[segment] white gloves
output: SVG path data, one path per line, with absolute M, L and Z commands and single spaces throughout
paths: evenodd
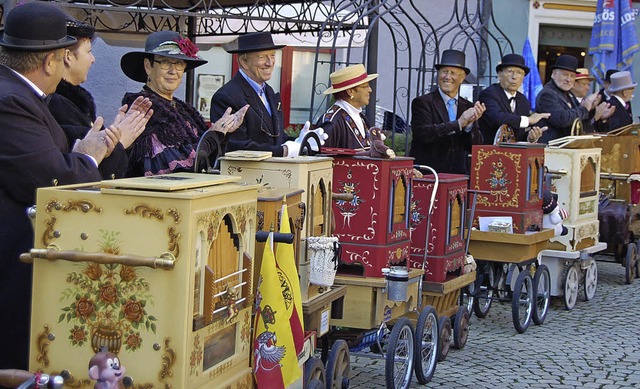
M 320 141 L 320 145 L 317 145 L 315 139 L 311 138 L 309 140 L 309 144 L 312 150 L 318 152 L 320 151 L 320 146 L 324 145 L 326 140 L 328 136 L 321 127 L 314 130 L 310 130 L 310 123 L 311 122 L 307 121 L 301 130 L 298 137 L 293 141 L 288 141 L 283 144 L 286 146 L 288 151 L 286 156 L 291 157 L 295 157 L 299 155 L 300 148 L 303 141 L 306 135 L 310 132 L 315 133 L 318 137 Z

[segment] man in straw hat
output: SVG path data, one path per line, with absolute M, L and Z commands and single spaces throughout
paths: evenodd
M 574 84 L 570 91 L 579 104 L 588 95 L 591 88 L 591 82 L 596 79 L 589 74 L 588 69 L 584 68 L 578 68 L 577 71 Z
M 325 144 L 326 147 L 357 149 L 365 148 L 371 146 L 368 137 L 369 124 L 365 116 L 362 112 L 362 107 L 367 106 L 372 90 L 369 83 L 378 77 L 378 74 L 367 74 L 365 67 L 361 63 L 342 68 L 330 74 L 331 85 L 323 94 L 332 94 L 335 100 L 334 104 L 323 116 L 320 124 L 328 134 L 328 138 Z
M 410 154 L 417 164 L 428 165 L 440 173 L 445 172 L 450 173 L 469 174 L 470 166 L 469 156 L 472 144 L 482 144 L 482 136 L 476 122 L 485 113 L 485 105 L 479 102 L 474 104 L 459 96 L 459 88 L 463 81 L 470 72 L 465 66 L 465 54 L 457 50 L 445 50 L 442 55 L 441 62 L 435 66 L 438 71 L 437 81 L 438 89 L 425 95 L 415 98 L 412 102 L 412 110 L 411 127 L 413 132 Z
M 606 127 L 606 119 L 613 114 L 614 109 L 609 102 L 603 101 L 589 112 L 589 118 L 583 121 L 583 133 L 591 133 L 597 131 L 605 131 Z M 591 82 L 596 79 L 589 74 L 588 68 L 578 68 L 577 71 L 574 85 L 570 92 L 576 101 L 576 105 L 579 105 L 588 94 L 591 88 Z M 598 101 L 603 98 L 598 97 Z
M 531 71 L 525 64 L 524 58 L 518 54 L 507 54 L 502 59 L 501 63 L 496 66 L 499 82 L 487 87 L 479 95 L 478 100 L 486 105 L 486 111 L 479 121 L 479 125 L 483 134 L 483 140 L 485 144 L 494 144 L 497 131 L 501 126 L 505 124 L 512 128 L 517 141 L 523 141 L 536 142 L 546 129 L 534 126 L 539 120 L 550 117 L 548 113 L 532 113 L 529 101 L 519 90 L 525 76 Z
M 297 139 L 289 140 L 283 128 L 284 121 L 280 94 L 275 92 L 267 83 L 271 78 L 275 65 L 275 50 L 284 47 L 284 45 L 275 45 L 269 32 L 259 32 L 242 35 L 225 47 L 226 52 L 233 54 L 238 54 L 238 62 L 239 70 L 231 80 L 216 91 L 211 100 L 210 118 L 213 123 L 222 116 L 226 109 L 230 107 L 235 111 L 248 104 L 249 108 L 244 118 L 244 122 L 236 131 L 228 136 L 227 151 L 242 150 L 272 151 L 273 156 L 289 156 L 294 157 L 298 155 L 303 138 L 310 129 L 310 122 L 306 123 Z M 312 130 L 318 135 L 322 145 L 327 137 L 323 129 Z
M 633 118 L 631 114 L 626 108 L 626 107 L 633 98 L 635 89 L 637 83 L 633 81 L 630 71 L 621 71 L 611 75 L 611 84 L 607 90 L 611 97 L 609 102 L 614 108 L 614 112 L 606 121 L 604 131 L 610 131 L 633 123 Z
M 564 54 L 559 56 L 552 68 L 551 80 L 545 85 L 536 98 L 536 112 L 549 112 L 551 117 L 540 121 L 540 125 L 545 125 L 549 128 L 542 136 L 539 141 L 546 144 L 551 140 L 571 135 L 571 131 L 577 118 L 581 121 L 590 120 L 590 111 L 596 107 L 599 102 L 597 93 L 587 95 L 580 104 L 574 99 L 570 92 L 574 85 L 577 73 L 578 61 L 573 55 Z
M 26 209 L 36 203 L 36 188 L 101 180 L 97 165 L 115 146 L 120 138 L 115 128 L 100 131 L 102 119 L 98 120 L 86 136 L 71 147 L 64 132 L 49 111 L 44 98 L 55 91 L 63 73 L 65 49 L 76 43 L 76 39 L 66 35 L 66 14 L 53 5 L 43 2 L 30 2 L 15 7 L 6 16 L 4 30 L 0 31 L 0 130 L 3 139 L 0 143 L 0 253 L 0 311 L 0 340 L 3 350 L 0 354 L 0 368 L 28 368 L 29 332 L 29 315 L 31 304 L 31 265 L 20 263 L 19 255 L 33 247 L 33 233 Z

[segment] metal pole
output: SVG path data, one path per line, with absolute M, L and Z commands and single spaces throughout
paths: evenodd
M 378 55 L 378 41 L 379 23 L 376 23 L 370 27 L 369 39 L 367 45 L 367 72 L 370 74 L 377 73 Z M 367 119 L 372 126 L 375 122 L 377 91 L 376 93 L 377 88 L 372 88 L 372 92 L 370 96 L 370 100 L 366 112 Z M 378 6 L 379 0 L 374 0 L 370 6 L 370 9 Z

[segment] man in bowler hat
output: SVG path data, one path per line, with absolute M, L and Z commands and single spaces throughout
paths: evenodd
M 485 105 L 479 102 L 474 104 L 459 96 L 459 88 L 463 81 L 470 72 L 465 66 L 465 54 L 457 50 L 444 50 L 440 63 L 435 65 L 438 72 L 437 80 L 438 84 L 438 89 L 425 95 L 415 98 L 412 102 L 412 115 L 411 119 L 412 137 L 410 155 L 415 158 L 417 164 L 428 165 L 440 173 L 450 173 L 469 174 L 470 168 L 469 156 L 472 144 L 482 144 L 482 137 L 476 121 L 485 113 Z
M 483 140 L 485 144 L 494 144 L 497 131 L 501 126 L 506 124 L 513 130 L 517 141 L 523 141 L 536 142 L 546 129 L 535 126 L 539 120 L 550 117 L 548 113 L 531 113 L 531 108 L 528 99 L 518 90 L 522 84 L 525 76 L 529 73 L 530 69 L 526 66 L 524 58 L 518 54 L 506 54 L 496 68 L 499 82 L 493 84 L 486 88 L 479 94 L 478 100 L 486 105 L 486 111 L 479 121 L 479 125 L 483 134 Z
M 66 34 L 66 14 L 53 5 L 43 2 L 32 2 L 14 7 L 6 16 L 4 27 L 0 32 L 0 131 L 2 138 L 0 146 L 0 246 L 0 340 L 2 347 L 0 354 L 0 368 L 28 368 L 31 296 L 31 265 L 20 263 L 19 255 L 33 247 L 33 233 L 26 209 L 35 204 L 37 187 L 97 181 L 101 179 L 97 164 L 115 147 L 119 139 L 117 129 L 111 128 L 101 131 L 102 119 L 98 120 L 86 136 L 70 147 L 67 137 L 50 112 L 44 98 L 55 91 L 63 73 L 65 49 L 77 41 Z
M 536 98 L 536 111 L 540 113 L 550 113 L 549 118 L 540 120 L 540 125 L 549 126 L 540 139 L 540 143 L 547 143 L 551 140 L 571 135 L 571 131 L 576 120 L 587 121 L 592 118 L 590 111 L 594 110 L 600 101 L 596 92 L 587 96 L 580 103 L 569 93 L 575 82 L 578 65 L 578 60 L 572 55 L 563 54 L 559 56 L 552 68 L 551 80 L 545 85 Z
M 226 46 L 225 50 L 229 53 L 238 55 L 239 70 L 231 80 L 216 91 L 211 100 L 210 118 L 212 123 L 219 119 L 230 106 L 234 112 L 248 104 L 249 108 L 245 115 L 244 122 L 237 130 L 228 135 L 227 151 L 244 150 L 271 151 L 274 157 L 297 156 L 303 139 L 310 128 L 309 122 L 306 123 L 298 138 L 290 141 L 283 127 L 284 121 L 280 94 L 274 92 L 273 88 L 267 83 L 271 78 L 275 65 L 275 51 L 285 45 L 275 45 L 269 32 L 260 32 L 242 35 Z M 314 130 L 323 144 L 328 135 L 324 133 L 323 128 Z

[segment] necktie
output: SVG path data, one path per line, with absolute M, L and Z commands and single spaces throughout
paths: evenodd
M 448 100 L 447 104 L 447 108 L 450 121 L 452 121 L 456 120 L 457 113 L 456 100 L 452 98 L 453 99 Z
M 516 102 L 515 97 L 512 97 L 508 100 L 510 100 L 510 104 L 511 112 L 515 112 L 516 108 Z
M 264 89 L 263 87 L 260 91 L 259 96 L 268 112 L 271 116 L 271 109 L 268 101 L 267 100 L 266 95 L 264 91 Z

